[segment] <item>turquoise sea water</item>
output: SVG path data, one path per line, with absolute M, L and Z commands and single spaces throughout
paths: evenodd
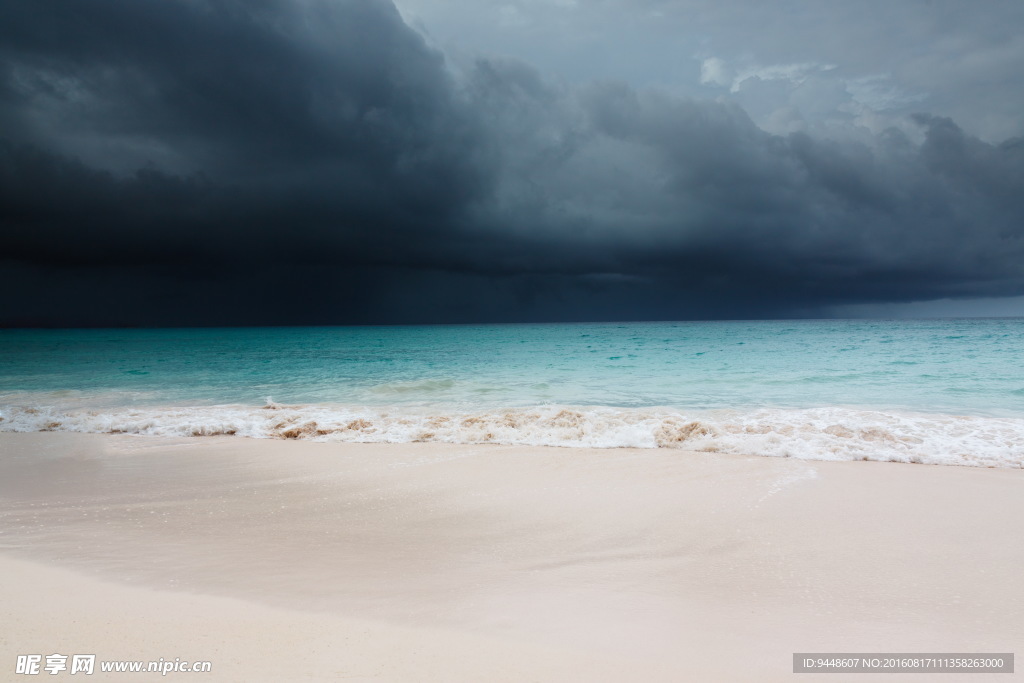
M 828 459 L 856 458 L 1021 466 L 1024 451 L 1024 319 L 964 319 L 956 320 L 851 320 L 318 328 L 2 331 L 0 340 L 0 430 L 62 429 L 155 434 L 217 434 L 371 441 L 429 440 L 587 446 L 664 446 Z

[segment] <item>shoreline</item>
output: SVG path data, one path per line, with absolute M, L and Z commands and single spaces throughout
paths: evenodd
M 5 621 L 23 626 L 3 639 L 0 666 L 12 666 L 17 653 L 93 649 L 101 660 L 187 657 L 213 661 L 215 671 L 203 680 L 329 679 L 342 670 L 367 680 L 761 680 L 790 680 L 793 652 L 1010 652 L 1024 637 L 1024 605 L 1017 586 L 1024 555 L 1024 473 L 1017 469 L 909 466 L 895 463 L 818 461 L 656 449 L 590 449 L 429 443 L 363 444 L 208 437 L 204 439 L 0 432 L 0 569 L 6 579 L 0 602 Z M 950 681 L 984 678 L 947 674 Z
M 89 407 L 84 404 L 0 405 L 0 433 L 62 432 L 171 438 L 233 436 L 348 444 L 436 444 L 456 447 L 490 445 L 526 447 L 564 447 L 576 449 L 664 449 L 822 461 L 868 461 L 1024 469 L 1024 418 L 840 406 L 684 410 L 667 407 L 625 407 L 555 404 L 517 407 L 387 406 L 353 406 L 326 404 L 281 405 L 269 401 L 264 405 L 157 405 Z

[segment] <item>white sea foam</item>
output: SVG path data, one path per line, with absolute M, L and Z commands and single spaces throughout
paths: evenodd
M 167 436 L 236 435 L 250 437 L 331 441 L 407 443 L 423 441 L 610 448 L 618 447 L 667 448 L 820 460 L 868 460 L 993 467 L 1024 467 L 1024 419 L 876 411 L 839 407 L 729 411 L 680 412 L 672 409 L 551 406 L 477 411 L 447 411 L 402 407 L 380 408 L 322 405 L 280 405 L 268 400 L 266 407 L 226 406 L 86 408 L 79 405 L 8 404 L 0 408 L 0 431 L 66 431 Z

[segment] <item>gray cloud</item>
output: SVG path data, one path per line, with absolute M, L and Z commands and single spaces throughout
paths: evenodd
M 745 0 L 607 0 L 600 2 L 529 0 L 397 0 L 404 14 L 427 28 L 431 37 L 459 60 L 477 53 L 502 54 L 534 62 L 577 83 L 610 77 L 641 87 L 654 86 L 683 96 L 732 98 L 743 106 L 760 126 L 769 125 L 787 109 L 795 109 L 809 132 L 826 131 L 829 136 L 856 134 L 855 126 L 866 126 L 877 133 L 919 109 L 955 119 L 968 131 L 990 142 L 1024 134 L 1020 113 L 1024 103 L 1019 74 L 1024 70 L 1024 41 L 1019 30 L 1024 21 L 1024 5 L 993 0 L 967 4 L 953 0 L 864 1 L 855 3 L 780 0 L 770 3 Z M 719 64 L 722 82 L 702 81 L 702 68 L 708 60 Z M 730 92 L 735 77 L 745 77 L 737 92 Z M 502 17 L 514 12 L 517 22 L 501 21 Z
M 906 116 L 900 126 L 828 138 L 810 126 L 786 135 L 767 132 L 736 101 L 693 98 L 619 81 L 566 82 L 518 59 L 481 56 L 455 65 L 406 25 L 392 5 L 372 0 L 286 2 L 63 0 L 44 9 L 34 2 L 8 2 L 0 12 L 0 117 L 6 137 L 0 146 L 0 223 L 4 236 L 0 283 L 25 293 L 0 308 L 2 324 L 241 324 L 761 317 L 826 314 L 832 307 L 1024 294 L 1024 141 L 987 142 L 934 112 Z

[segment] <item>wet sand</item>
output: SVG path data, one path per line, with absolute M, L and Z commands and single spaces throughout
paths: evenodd
M 1024 553 L 1024 471 L 847 461 L 825 462 L 660 450 L 602 450 L 430 444 L 332 444 L 219 437 L 184 439 L 57 433 L 3 434 L 0 440 L 0 622 L 9 625 L 0 635 L 0 666 L 13 673 L 16 654 L 95 653 L 98 660 L 210 660 L 214 670 L 202 680 L 547 681 L 703 681 L 864 680 L 862 675 L 792 675 L 793 652 L 1011 652 L 1024 640 L 1024 598 L 1019 575 Z M 990 680 L 991 676 L 942 675 L 943 681 Z

